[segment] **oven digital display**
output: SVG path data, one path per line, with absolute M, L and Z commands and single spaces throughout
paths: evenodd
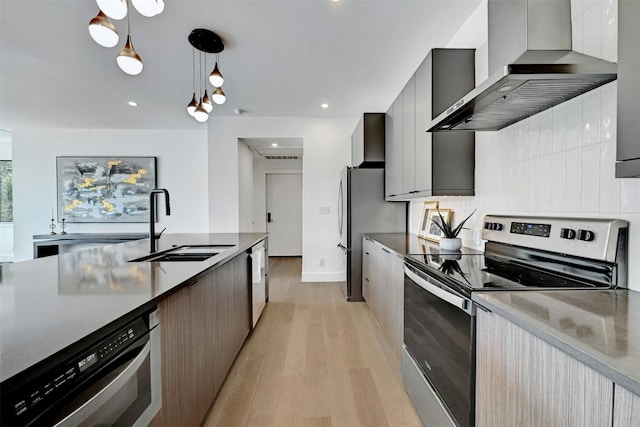
M 549 224 L 536 224 L 530 223 L 512 222 L 510 232 L 516 234 L 521 234 L 534 236 L 545 237 L 550 237 L 551 225 Z
M 98 353 L 94 352 L 82 359 L 78 362 L 78 367 L 81 373 L 82 372 L 83 372 L 90 367 L 95 364 L 98 360 L 97 354 Z

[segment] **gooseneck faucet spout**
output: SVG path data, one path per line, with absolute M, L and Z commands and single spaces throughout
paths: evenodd
M 165 197 L 165 212 L 167 216 L 170 216 L 170 199 L 168 190 L 164 189 L 153 189 L 149 194 L 150 200 L 149 207 L 150 205 L 149 214 L 149 233 L 150 249 L 150 253 L 156 252 L 155 222 L 155 214 L 156 208 L 155 203 L 156 199 L 155 194 L 159 194 L 163 193 Z

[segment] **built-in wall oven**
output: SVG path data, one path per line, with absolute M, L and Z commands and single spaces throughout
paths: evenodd
M 615 219 L 488 216 L 484 219 L 482 236 L 486 241 L 484 253 L 464 248 L 457 252 L 442 251 L 437 245 L 426 248 L 420 254 L 411 254 L 405 259 L 404 306 L 404 347 L 402 370 L 404 385 L 425 425 L 474 426 L 475 407 L 475 309 L 480 307 L 472 303 L 472 294 L 476 292 L 589 289 L 609 289 L 626 286 L 628 222 Z
M 59 355 L 2 383 L 2 412 L 0 416 L 2 426 L 147 426 L 161 407 L 160 329 L 156 310 L 140 316 L 100 337 L 80 350 L 70 355 Z

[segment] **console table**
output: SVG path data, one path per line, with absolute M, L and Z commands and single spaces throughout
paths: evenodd
M 65 235 L 57 234 L 56 235 L 44 234 L 33 235 L 33 258 L 39 258 L 54 255 L 60 254 L 60 246 L 81 244 L 86 243 L 102 243 L 109 244 L 120 243 L 128 241 L 148 238 L 149 233 L 69 233 Z M 156 233 L 157 238 L 160 233 Z

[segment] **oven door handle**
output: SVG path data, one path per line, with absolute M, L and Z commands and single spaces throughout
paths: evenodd
M 414 282 L 422 288 L 437 297 L 460 309 L 465 310 L 467 309 L 468 300 L 446 291 L 430 283 L 415 273 L 409 268 L 405 266 L 405 274 Z
M 73 412 L 56 424 L 55 427 L 62 426 L 73 426 L 81 424 L 89 416 L 94 413 L 97 409 L 101 407 L 112 397 L 135 375 L 142 364 L 151 351 L 151 342 L 147 342 L 139 353 L 118 376 Z

